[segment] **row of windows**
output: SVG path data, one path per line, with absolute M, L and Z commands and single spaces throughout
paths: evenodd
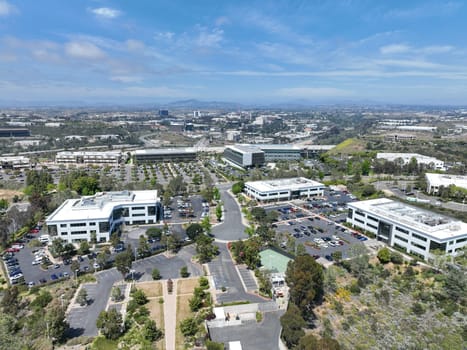
M 87 234 L 87 231 L 74 231 L 76 232 L 71 232 L 71 235 L 80 235 Z
M 85 221 L 84 223 L 72 223 L 71 222 L 70 227 L 82 227 L 86 226 L 86 225 Z
M 408 239 L 402 237 L 397 235 L 395 235 L 395 238 L 401 241 L 408 243 Z
M 459 243 L 467 241 L 467 238 L 463 238 L 462 239 L 458 239 L 457 238 L 456 243 Z
M 364 218 L 365 214 L 363 212 L 356 210 L 355 213 L 356 214 L 360 216 L 363 216 Z
M 380 221 L 378 219 L 372 216 L 368 215 L 367 218 L 377 222 Z
M 354 219 L 354 220 L 360 223 L 364 224 L 364 221 L 357 218 Z
M 425 242 L 427 241 L 427 238 L 417 234 L 416 233 L 412 233 L 412 237 L 413 237 Z
M 400 232 L 405 234 L 409 234 L 409 231 L 405 229 L 401 228 L 397 226 L 396 225 L 395 229 Z
M 419 248 L 423 250 L 426 250 L 426 248 L 422 245 L 412 242 L 411 241 L 411 245 Z
M 145 210 L 145 207 L 143 206 L 141 207 L 133 207 L 130 209 L 135 210 Z
M 376 230 L 377 228 L 378 227 L 369 223 L 367 223 L 367 226 L 372 228 Z

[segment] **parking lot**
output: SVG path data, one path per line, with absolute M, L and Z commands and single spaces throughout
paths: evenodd
M 323 257 L 332 262 L 332 254 L 338 251 L 342 253 L 343 258 L 348 257 L 348 251 L 350 246 L 357 244 L 362 244 L 367 238 L 361 235 L 357 235 L 353 231 L 342 225 L 347 215 L 346 204 L 354 199 L 352 196 L 341 192 L 332 192 L 326 191 L 325 195 L 321 198 L 305 200 L 299 200 L 284 204 L 278 204 L 263 206 L 266 211 L 276 211 L 278 215 L 278 221 L 272 226 L 275 228 L 280 245 L 283 249 L 290 248 L 289 242 L 292 237 L 295 241 L 295 248 L 302 243 L 308 253 L 316 258 Z

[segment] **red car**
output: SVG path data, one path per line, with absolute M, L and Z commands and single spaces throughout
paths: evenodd
M 6 249 L 6 252 L 13 253 L 21 251 L 19 250 L 21 249 L 11 247 L 11 248 Z
M 36 234 L 39 233 L 39 229 L 33 228 L 35 229 L 32 229 L 28 232 Z

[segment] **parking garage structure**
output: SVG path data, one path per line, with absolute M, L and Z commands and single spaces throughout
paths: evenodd
M 158 149 L 149 149 L 137 150 L 132 153 L 133 159 L 137 164 L 160 162 L 186 162 L 195 161 L 197 158 L 197 151 L 193 148 L 162 148 Z
M 250 197 L 258 201 L 262 202 L 283 201 L 302 198 L 307 198 L 323 196 L 325 187 L 322 183 L 302 177 L 296 178 L 280 179 L 265 181 L 260 181 L 246 182 L 245 185 L 244 192 Z
M 467 244 L 467 224 L 439 214 L 385 198 L 379 198 L 365 201 L 348 203 L 348 215 L 346 221 L 355 226 L 375 234 L 377 239 L 391 246 L 400 248 L 408 253 L 414 254 L 425 260 L 431 260 L 435 252 L 439 251 L 445 254 L 453 255 Z
M 95 238 L 99 242 L 104 242 L 109 240 L 112 233 L 116 231 L 123 224 L 130 225 L 151 224 L 159 222 L 163 217 L 163 208 L 156 190 L 149 190 L 145 191 L 132 191 L 102 192 L 92 196 L 86 196 L 79 199 L 71 199 L 67 200 L 49 216 L 46 220 L 47 229 L 51 239 L 60 238 L 69 243 L 79 242 L 83 240 L 90 241 Z

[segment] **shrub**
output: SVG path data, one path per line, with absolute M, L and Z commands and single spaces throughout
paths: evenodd
M 160 271 L 156 268 L 155 267 L 152 271 L 152 276 L 153 280 L 157 280 L 161 279 Z
M 385 264 L 391 261 L 391 254 L 390 250 L 386 247 L 383 248 L 378 251 L 377 257 L 382 264 Z
M 394 252 L 393 252 L 390 259 L 393 264 L 398 264 L 398 265 L 403 263 L 404 262 L 403 257 L 400 253 Z
M 180 275 L 182 278 L 186 278 L 189 277 L 190 273 L 189 274 L 187 266 L 183 266 L 180 270 Z

